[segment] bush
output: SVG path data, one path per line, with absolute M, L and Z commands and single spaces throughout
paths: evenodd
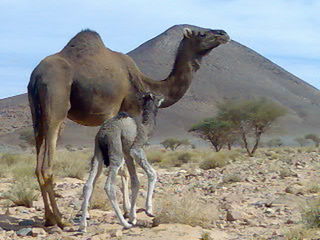
M 3 164 L 9 167 L 16 164 L 18 161 L 19 163 L 20 155 L 18 154 L 6 153 L 2 155 L 1 160 L 0 159 L 1 164 Z
M 309 203 L 303 211 L 302 218 L 304 223 L 310 228 L 320 228 L 320 198 L 319 198 L 314 201 Z
M 56 155 L 56 161 L 54 162 L 53 169 L 54 173 L 61 177 L 68 177 L 80 179 L 82 180 L 87 172 L 89 171 L 89 165 L 91 158 L 90 154 L 88 152 L 80 151 L 72 152 L 62 151 L 58 151 Z
M 38 186 L 36 180 L 32 181 L 31 182 L 29 178 L 25 178 L 20 181 L 14 184 L 12 188 L 9 191 L 9 192 L 3 195 L 2 196 L 3 199 L 6 199 L 10 201 L 16 206 L 24 206 L 29 208 L 33 206 L 33 201 L 36 201 L 40 195 L 38 191 L 36 190 Z
M 35 143 L 34 131 L 33 128 L 27 128 L 25 129 L 20 132 L 20 137 L 18 137 L 22 140 L 23 140 L 30 145 L 34 145 Z
M 197 194 L 189 192 L 180 197 L 176 195 L 169 194 L 158 199 L 156 203 L 156 218 L 162 223 L 176 223 L 187 224 L 193 226 L 200 226 L 204 228 L 210 228 L 218 217 L 218 212 L 214 205 L 200 201 L 200 196 Z
M 163 160 L 165 153 L 164 151 L 160 150 L 150 150 L 146 152 L 147 158 L 150 163 L 159 163 Z
M 192 162 L 198 162 L 201 157 L 197 151 L 170 151 L 165 154 L 162 160 L 159 164 L 162 167 L 180 167 L 184 164 Z
M 206 157 L 204 161 L 201 162 L 199 167 L 204 170 L 212 169 L 220 167 L 223 167 L 229 164 L 230 160 L 225 152 L 219 152 L 217 153 L 213 153 Z
M 110 202 L 104 189 L 105 178 L 100 178 L 97 183 L 95 188 L 92 194 L 92 197 L 90 203 L 90 209 L 97 209 L 105 211 L 108 211 L 112 209 Z
M 237 174 L 233 173 L 231 174 L 227 174 L 227 175 L 223 177 L 223 183 L 230 183 L 241 182 L 242 180 L 241 176 Z

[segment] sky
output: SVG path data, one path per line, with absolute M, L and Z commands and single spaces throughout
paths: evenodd
M 122 1 L 116 0 L 68 0 L 64 1 L 50 0 L 0 0 L 0 85 L 0 99 L 20 94 L 25 93 L 31 72 L 40 61 L 45 57 L 61 50 L 74 35 L 83 29 L 89 28 L 98 32 L 104 41 L 105 45 L 111 49 L 125 53 L 137 47 L 146 41 L 160 34 L 172 26 L 178 24 L 189 24 L 214 29 L 223 29 L 230 35 L 232 39 L 254 50 L 310 84 L 320 89 L 320 0 L 270 0 L 266 1 L 248 0 L 129 0 Z

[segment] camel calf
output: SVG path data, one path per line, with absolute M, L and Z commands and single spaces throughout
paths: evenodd
M 92 159 L 90 174 L 84 189 L 84 200 L 82 206 L 82 216 L 80 226 L 81 231 L 86 231 L 88 212 L 88 205 L 93 190 L 93 186 L 101 172 L 103 163 L 109 168 L 108 175 L 105 185 L 105 190 L 116 214 L 121 224 L 126 228 L 131 228 L 136 222 L 136 200 L 138 193 L 140 184 L 137 175 L 134 163 L 135 160 L 144 170 L 148 177 L 148 189 L 146 203 L 146 214 L 153 217 L 152 204 L 152 197 L 157 176 L 155 171 L 147 160 L 143 147 L 149 139 L 154 128 L 158 108 L 164 99 L 147 92 L 142 97 L 142 116 L 138 118 L 136 117 L 130 117 L 126 112 L 121 112 L 111 119 L 106 120 L 102 125 L 96 136 L 94 155 Z M 116 184 L 116 177 L 121 166 L 126 163 L 130 175 L 131 183 L 131 207 L 129 215 L 129 222 L 127 222 L 122 214 L 117 201 L 115 188 Z

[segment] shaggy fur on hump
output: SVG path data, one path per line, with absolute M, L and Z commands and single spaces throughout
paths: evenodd
M 72 55 L 81 53 L 82 54 L 87 54 L 94 53 L 102 48 L 106 48 L 99 34 L 96 32 L 89 29 L 85 29 L 80 32 L 69 41 L 62 51 L 65 55 Z

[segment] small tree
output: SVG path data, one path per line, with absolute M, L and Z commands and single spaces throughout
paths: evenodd
M 188 139 L 183 139 L 181 140 L 173 138 L 168 138 L 170 139 L 167 139 L 161 142 L 160 144 L 164 146 L 162 147 L 165 147 L 165 149 L 169 149 L 173 151 L 177 149 L 179 146 L 184 145 L 190 145 L 190 143 Z
M 305 136 L 305 140 L 306 139 L 310 140 L 314 142 L 316 147 L 319 147 L 320 141 L 320 139 L 317 135 L 313 134 L 308 134 Z
M 308 139 L 302 137 L 298 137 L 294 139 L 298 144 L 302 147 L 308 144 Z
M 281 139 L 279 138 L 273 138 L 275 139 L 271 139 L 266 143 L 268 147 L 279 147 L 283 145 L 283 143 Z
M 278 118 L 282 116 L 286 113 L 285 109 L 279 105 L 267 99 L 262 98 L 257 100 L 251 100 L 232 102 L 227 102 L 222 104 L 218 106 L 219 110 L 218 117 L 223 120 L 231 122 L 238 131 L 244 146 L 249 156 L 253 156 L 258 147 L 260 141 L 261 135 L 267 131 L 271 126 L 274 121 Z M 248 140 L 252 136 L 254 140 L 253 146 L 250 148 Z
M 231 135 L 232 129 L 232 124 L 229 122 L 221 120 L 217 118 L 208 118 L 203 120 L 197 124 L 193 125 L 189 130 L 189 132 L 194 132 L 201 138 L 205 140 L 210 142 L 213 146 L 216 152 L 219 152 L 222 148 L 228 141 L 228 139 L 231 143 L 231 136 L 230 139 L 229 139 L 229 135 Z

